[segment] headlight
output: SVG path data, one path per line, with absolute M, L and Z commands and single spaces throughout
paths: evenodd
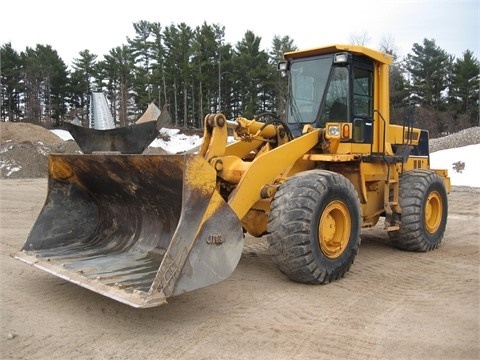
M 334 137 L 338 137 L 340 134 L 340 126 L 338 125 L 329 125 L 327 131 L 328 136 Z
M 285 61 L 284 61 L 277 63 L 277 70 L 280 71 L 285 72 L 289 70 L 289 62 Z
M 350 54 L 346 52 L 342 52 L 344 53 L 338 53 L 334 55 L 334 63 L 337 64 L 345 64 L 350 63 Z

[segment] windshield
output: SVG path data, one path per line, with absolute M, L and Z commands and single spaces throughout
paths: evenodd
M 287 122 L 292 124 L 311 123 L 316 120 L 324 94 L 326 86 L 332 65 L 333 58 L 330 54 L 329 56 L 293 62 L 290 69 L 289 90 L 290 95 L 289 100 L 287 116 Z

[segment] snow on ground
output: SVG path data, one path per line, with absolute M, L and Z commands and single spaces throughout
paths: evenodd
M 480 144 L 466 146 L 457 148 L 438 151 L 431 153 L 430 160 L 432 169 L 447 169 L 453 186 L 461 186 L 480 187 L 480 162 L 479 158 L 480 152 Z M 162 139 L 156 139 L 149 145 L 152 147 L 160 147 L 170 153 L 174 154 L 182 151 L 186 151 L 201 145 L 201 138 L 197 135 L 190 136 L 180 133 L 180 129 L 174 129 L 164 128 L 160 131 L 170 136 L 170 141 L 167 142 Z M 50 130 L 62 139 L 67 140 L 73 139 L 68 131 L 60 130 Z M 464 163 L 463 170 L 461 164 Z
M 431 168 L 436 169 L 447 169 L 453 186 L 461 186 L 480 187 L 480 163 L 479 159 L 480 151 L 480 144 L 475 144 L 462 147 L 443 150 L 431 153 L 430 158 Z M 459 162 L 464 164 L 463 170 L 460 169 L 462 164 L 454 165 Z
M 62 139 L 66 141 L 69 140 L 74 140 L 70 133 L 71 132 L 69 132 L 65 130 L 53 129 L 54 130 L 49 130 L 53 133 Z
M 162 128 L 160 132 L 165 134 L 169 136 L 170 140 L 167 142 L 160 138 L 155 139 L 150 145 L 150 147 L 160 147 L 170 153 L 175 154 L 182 151 L 186 151 L 201 145 L 202 139 L 198 135 L 194 135 L 190 136 L 183 134 L 181 134 L 179 129 Z

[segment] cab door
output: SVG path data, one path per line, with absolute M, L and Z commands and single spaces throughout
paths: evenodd
M 371 144 L 373 139 L 373 99 L 373 64 L 358 63 L 354 63 L 352 74 L 352 92 L 353 132 L 353 141 L 359 143 L 366 143 Z

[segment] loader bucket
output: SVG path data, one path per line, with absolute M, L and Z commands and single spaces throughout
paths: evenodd
M 51 154 L 49 158 L 49 178 L 47 199 L 21 251 L 12 256 L 69 281 L 134 307 L 152 307 L 166 303 L 167 298 L 220 282 L 230 275 L 238 264 L 243 249 L 243 232 L 239 219 L 216 190 L 216 171 L 199 155 L 133 155 L 115 154 L 69 155 Z

